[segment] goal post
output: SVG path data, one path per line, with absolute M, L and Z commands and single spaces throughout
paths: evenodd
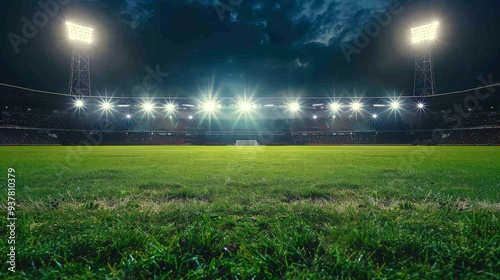
M 236 141 L 235 145 L 238 146 L 258 146 L 258 144 L 257 140 L 236 140 Z

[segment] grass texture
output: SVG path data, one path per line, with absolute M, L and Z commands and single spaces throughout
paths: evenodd
M 8 220 L 0 218 L 0 246 L 3 258 L 0 277 L 12 279 L 329 279 L 465 279 L 500 279 L 500 147 L 339 146 L 331 147 L 226 147 L 158 146 L 71 146 L 67 147 L 0 147 L 1 186 L 0 200 L 3 213 L 7 212 L 7 168 L 14 168 L 16 179 L 16 273 L 8 272 L 7 254 Z

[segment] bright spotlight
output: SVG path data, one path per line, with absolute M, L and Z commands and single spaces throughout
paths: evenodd
M 394 110 L 398 110 L 401 106 L 399 102 L 397 101 L 393 101 L 391 104 L 391 108 Z
M 299 111 L 300 109 L 300 105 L 296 102 L 292 102 L 294 103 L 290 103 L 288 106 L 290 111 L 295 112 Z
M 218 104 L 215 103 L 217 102 L 212 101 L 208 101 L 206 102 L 202 105 L 203 112 L 204 111 L 209 112 L 213 112 L 218 108 Z
M 362 104 L 358 102 L 353 102 L 351 105 L 351 109 L 354 111 L 359 111 L 361 108 Z
M 341 106 L 338 102 L 333 102 L 335 103 L 331 103 L 329 106 L 331 110 L 335 112 L 339 111 Z
M 313 115 L 313 119 L 317 119 L 317 115 Z
M 129 115 L 128 113 L 126 116 L 127 119 L 130 119 L 131 117 L 130 113 Z
M 417 44 L 424 41 L 432 41 L 436 39 L 439 22 L 436 21 L 436 22 L 415 28 L 411 28 L 412 38 L 412 43 Z
M 75 105 L 77 108 L 83 108 L 85 104 L 84 104 L 83 100 L 76 100 Z
M 191 121 L 193 118 L 193 116 L 191 115 L 188 117 Z
M 373 114 L 372 117 L 373 119 L 377 119 L 378 117 L 378 115 L 377 114 Z
M 107 111 L 111 109 L 112 105 L 107 101 L 105 101 L 101 103 L 101 107 L 102 109 Z
M 239 104 L 239 109 L 244 112 L 248 112 L 252 110 L 252 108 L 254 108 L 252 104 L 253 103 L 242 101 L 240 101 Z
M 418 109 L 422 109 L 426 106 L 422 103 L 418 103 L 417 106 Z
M 154 106 L 153 104 L 149 102 L 145 102 L 142 106 L 143 108 L 146 112 L 150 112 L 153 111 Z
M 175 105 L 171 103 L 165 105 L 165 109 L 169 112 L 173 112 L 175 109 Z
M 92 41 L 92 37 L 93 29 L 91 28 L 82 26 L 68 22 L 66 22 L 66 24 L 68 28 L 69 39 L 72 41 L 81 41 L 85 43 L 90 44 Z

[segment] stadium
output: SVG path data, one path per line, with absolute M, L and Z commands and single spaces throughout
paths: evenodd
M 450 94 L 438 94 L 426 97 L 330 98 L 261 98 L 256 100 L 233 98 L 223 98 L 200 101 L 196 99 L 159 97 L 153 99 L 135 98 L 78 97 L 7 87 L 2 92 L 2 145 L 77 145 L 83 143 L 95 145 L 238 145 L 329 145 L 500 145 L 500 130 L 499 97 L 495 93 L 498 83 Z
M 316 45 L 312 48 L 319 56 L 293 56 L 259 60 L 259 68 L 275 69 L 262 76 L 262 85 L 247 89 L 249 62 L 265 55 L 262 45 L 277 44 L 276 53 L 297 49 L 297 42 L 287 44 L 268 38 L 249 48 L 234 44 L 233 49 L 214 50 L 210 35 L 220 39 L 233 27 L 248 31 L 243 23 L 258 29 L 271 22 L 286 8 L 290 15 L 297 7 L 277 0 L 269 18 L 258 13 L 266 4 L 250 1 L 208 4 L 203 1 L 124 1 L 130 15 L 152 9 L 148 26 L 112 15 L 105 1 L 77 1 L 68 4 L 41 0 L 32 21 L 42 35 L 46 25 L 60 27 L 71 50 L 64 59 L 71 59 L 68 90 L 58 90 L 66 76 L 37 72 L 35 77 L 16 78 L 23 58 L 3 58 L 4 77 L 0 82 L 0 149 L 3 178 L 1 231 L 3 259 L 0 276 L 6 279 L 461 279 L 498 279 L 500 275 L 500 183 L 498 173 L 500 166 L 500 83 L 494 82 L 498 67 L 499 40 L 491 39 L 491 51 L 483 50 L 485 65 L 469 67 L 483 72 L 445 81 L 437 76 L 455 77 L 459 71 L 436 67 L 434 52 L 440 55 L 438 37 L 450 18 L 404 29 L 414 47 L 411 59 L 387 71 L 388 80 L 402 90 L 377 90 L 378 83 L 366 79 L 368 90 L 315 90 L 323 77 L 308 76 L 310 64 L 320 65 L 325 51 Z M 188 16 L 195 23 L 185 32 L 202 32 L 198 38 L 170 31 L 182 39 L 172 58 L 189 47 L 208 53 L 220 61 L 219 53 L 232 52 L 230 60 L 207 68 L 209 79 L 193 79 L 207 63 L 196 56 L 190 66 L 168 75 L 149 71 L 145 78 L 134 78 L 131 87 L 124 82 L 129 70 L 105 76 L 97 32 L 89 24 L 70 21 L 67 14 L 52 22 L 66 9 L 68 14 L 87 13 L 102 21 L 121 22 L 108 28 L 124 35 L 130 26 L 145 39 L 159 25 L 161 29 Z M 372 18 L 390 15 L 396 19 L 421 14 L 420 3 L 393 2 L 377 5 L 361 3 L 352 17 L 364 18 L 358 14 L 373 9 Z M 351 55 L 339 69 L 354 77 L 355 84 L 363 80 L 351 58 L 364 66 L 368 55 L 375 52 L 373 64 L 388 65 L 374 46 L 359 48 L 360 58 Z M 265 81 L 275 79 L 281 88 L 280 59 L 292 61 L 285 81 L 296 79 L 295 90 L 279 91 Z M 251 50 L 255 52 L 244 63 L 245 75 L 214 74 Z M 375 46 L 396 30 L 381 24 L 382 35 L 373 35 L 374 20 L 363 23 Z M 109 51 L 118 53 L 121 68 L 130 69 L 126 61 L 138 54 L 155 55 L 126 47 Z M 9 33 L 8 42 L 17 48 L 43 48 L 36 33 L 32 42 L 19 41 Z M 165 90 L 162 78 L 170 83 L 199 89 Z M 155 19 L 155 14 L 166 9 L 175 20 Z M 173 46 L 173 36 L 164 41 L 154 36 L 154 44 Z M 478 15 L 489 10 L 495 19 L 499 11 L 477 6 Z M 116 89 L 108 93 L 106 84 L 116 80 Z M 345 41 L 335 50 L 345 56 Z M 305 83 L 311 89 L 305 93 L 297 84 Z M 42 12 L 47 14 L 45 24 L 38 24 Z M 123 49 L 135 55 L 122 58 Z M 449 91 L 438 90 L 439 81 Z M 328 79 L 343 75 L 327 73 Z M 248 18 L 251 10 L 257 24 Z M 459 13 L 474 14 L 465 8 Z M 206 25 L 219 31 L 208 32 Z M 211 24 L 200 24 L 200 17 Z M 386 73 L 369 73 L 375 77 Z

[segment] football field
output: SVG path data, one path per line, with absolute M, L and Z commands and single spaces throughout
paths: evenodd
M 147 278 L 270 279 L 363 278 L 462 278 L 500 279 L 500 147 L 370 146 L 289 146 L 279 147 L 131 146 L 41 146 L 37 147 L 0 147 L 1 182 L 3 191 L 0 196 L 4 217 L 0 221 L 3 277 L 8 274 L 10 246 L 15 246 L 16 273 L 12 279 L 53 279 L 57 277 L 138 279 Z M 14 230 L 10 225 L 9 215 L 16 218 Z

